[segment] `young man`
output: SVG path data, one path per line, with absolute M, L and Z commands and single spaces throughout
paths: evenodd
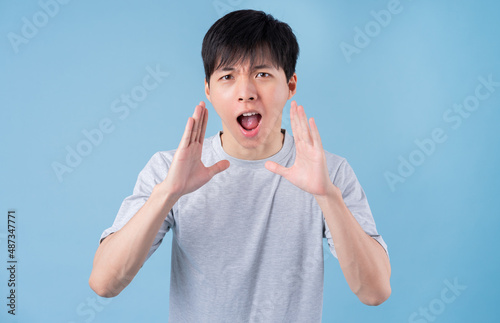
M 352 169 L 344 158 L 324 151 L 314 119 L 307 120 L 303 107 L 292 101 L 290 113 L 293 137 L 281 127 L 282 111 L 287 101 L 296 93 L 297 79 L 295 67 L 299 49 L 296 39 L 289 26 L 262 12 L 249 10 L 231 12 L 217 21 L 206 34 L 201 49 L 206 74 L 205 93 L 222 121 L 222 131 L 211 137 L 204 139 L 208 115 L 204 102 L 200 102 L 189 119 L 177 150 L 155 153 L 140 174 L 132 195 L 124 200 L 113 225 L 103 232 L 89 282 L 95 292 L 104 297 L 115 297 L 128 285 L 146 260 L 158 247 L 168 230 L 173 231 L 169 322 L 320 322 L 322 313 L 323 279 L 323 237 L 327 238 L 332 253 L 337 257 L 349 286 L 362 302 L 369 305 L 379 305 L 390 296 L 390 265 L 385 243 L 378 233 L 365 195 Z

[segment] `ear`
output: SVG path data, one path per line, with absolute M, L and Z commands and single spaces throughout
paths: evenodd
M 295 72 L 291 77 L 289 81 L 288 80 L 289 94 L 288 99 L 291 99 L 294 95 L 296 92 L 297 80 L 297 76 Z
M 205 93 L 207 98 L 211 103 L 210 96 L 210 90 L 209 85 L 206 79 L 206 77 L 204 82 L 205 84 Z

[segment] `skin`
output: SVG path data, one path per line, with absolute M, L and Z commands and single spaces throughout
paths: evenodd
M 384 302 L 391 294 L 390 280 L 391 268 L 388 256 L 382 246 L 374 239 L 367 235 L 346 206 L 343 200 L 341 191 L 330 180 L 324 151 L 318 129 L 313 118 L 309 118 L 309 125 L 303 106 L 298 106 L 293 100 L 290 113 L 292 129 L 296 146 L 296 158 L 294 164 L 289 169 L 270 161 L 266 162 L 265 167 L 269 170 L 284 177 L 293 184 L 307 192 L 313 194 L 322 211 L 332 236 L 340 265 L 347 282 L 351 289 L 365 305 L 378 305 Z
M 296 158 L 293 166 L 287 168 L 270 161 L 265 164 L 266 169 L 284 177 L 294 185 L 313 195 L 322 210 L 333 239 L 342 271 L 351 289 L 364 304 L 371 305 L 380 305 L 391 295 L 390 279 L 391 269 L 388 257 L 381 245 L 365 233 L 344 203 L 340 190 L 330 181 L 325 156 L 318 129 L 313 118 L 308 121 L 303 107 L 292 101 L 290 113 L 292 129 L 296 146 Z M 93 268 L 89 281 L 91 287 L 99 296 L 110 297 L 118 295 L 131 281 L 142 265 L 156 234 L 169 211 L 180 197 L 201 187 L 215 175 L 229 168 L 229 161 L 223 160 L 207 168 L 200 160 L 208 116 L 204 101 L 196 106 L 193 116 L 188 119 L 183 136 L 165 180 L 154 187 L 152 194 L 143 206 L 122 229 L 106 238 L 99 246 L 95 256 Z M 295 73 L 287 83 L 283 70 L 274 68 L 270 63 L 264 68 L 253 69 L 247 63 L 231 67 L 230 71 L 215 70 L 208 84 L 205 80 L 205 93 L 221 118 L 223 127 L 223 148 L 229 155 L 243 159 L 264 159 L 276 153 L 282 148 L 281 118 L 283 106 L 295 94 L 297 78 Z M 261 128 L 255 137 L 247 138 L 242 134 L 236 119 L 239 114 L 251 110 L 262 114 Z
M 249 63 L 230 66 L 216 70 L 210 78 L 210 84 L 205 79 L 205 92 L 208 99 L 212 104 L 222 121 L 223 132 L 222 137 L 223 149 L 230 155 L 237 158 L 249 160 L 263 159 L 272 156 L 282 148 L 283 136 L 281 129 L 281 121 L 283 108 L 286 103 L 296 92 L 297 77 L 295 72 L 288 82 L 284 72 L 281 68 L 277 69 L 269 60 L 263 60 L 262 64 L 251 67 Z M 243 112 L 259 112 L 263 116 L 258 134 L 254 137 L 248 138 L 243 135 L 236 118 Z

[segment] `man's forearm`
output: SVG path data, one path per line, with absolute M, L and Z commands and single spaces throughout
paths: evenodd
M 362 302 L 368 305 L 379 305 L 389 297 L 391 292 L 390 281 L 391 269 L 388 257 L 383 247 L 374 239 L 365 233 L 345 204 L 342 198 L 341 191 L 332 184 L 331 188 L 325 196 L 315 196 L 319 205 L 322 210 L 333 240 L 340 265 L 346 279 L 351 289 L 358 297 Z
M 92 289 L 99 295 L 105 297 L 113 297 L 119 294 L 133 279 L 143 264 L 153 242 L 167 214 L 170 210 L 177 200 L 177 196 L 172 196 L 162 184 L 158 184 L 153 190 L 152 194 L 141 208 L 127 223 L 123 228 L 104 239 L 99 246 L 94 259 L 92 272 L 90 276 L 89 283 Z

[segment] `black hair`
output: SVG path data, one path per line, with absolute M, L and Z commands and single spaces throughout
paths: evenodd
M 202 49 L 202 56 L 205 72 L 206 81 L 209 83 L 211 75 L 220 67 L 229 66 L 249 59 L 252 67 L 256 58 L 269 58 L 276 68 L 281 67 L 284 71 L 287 81 L 293 76 L 299 52 L 299 47 L 294 33 L 289 25 L 276 19 L 271 15 L 262 11 L 250 10 L 237 10 L 227 14 L 215 22 L 207 32 L 203 40 Z

